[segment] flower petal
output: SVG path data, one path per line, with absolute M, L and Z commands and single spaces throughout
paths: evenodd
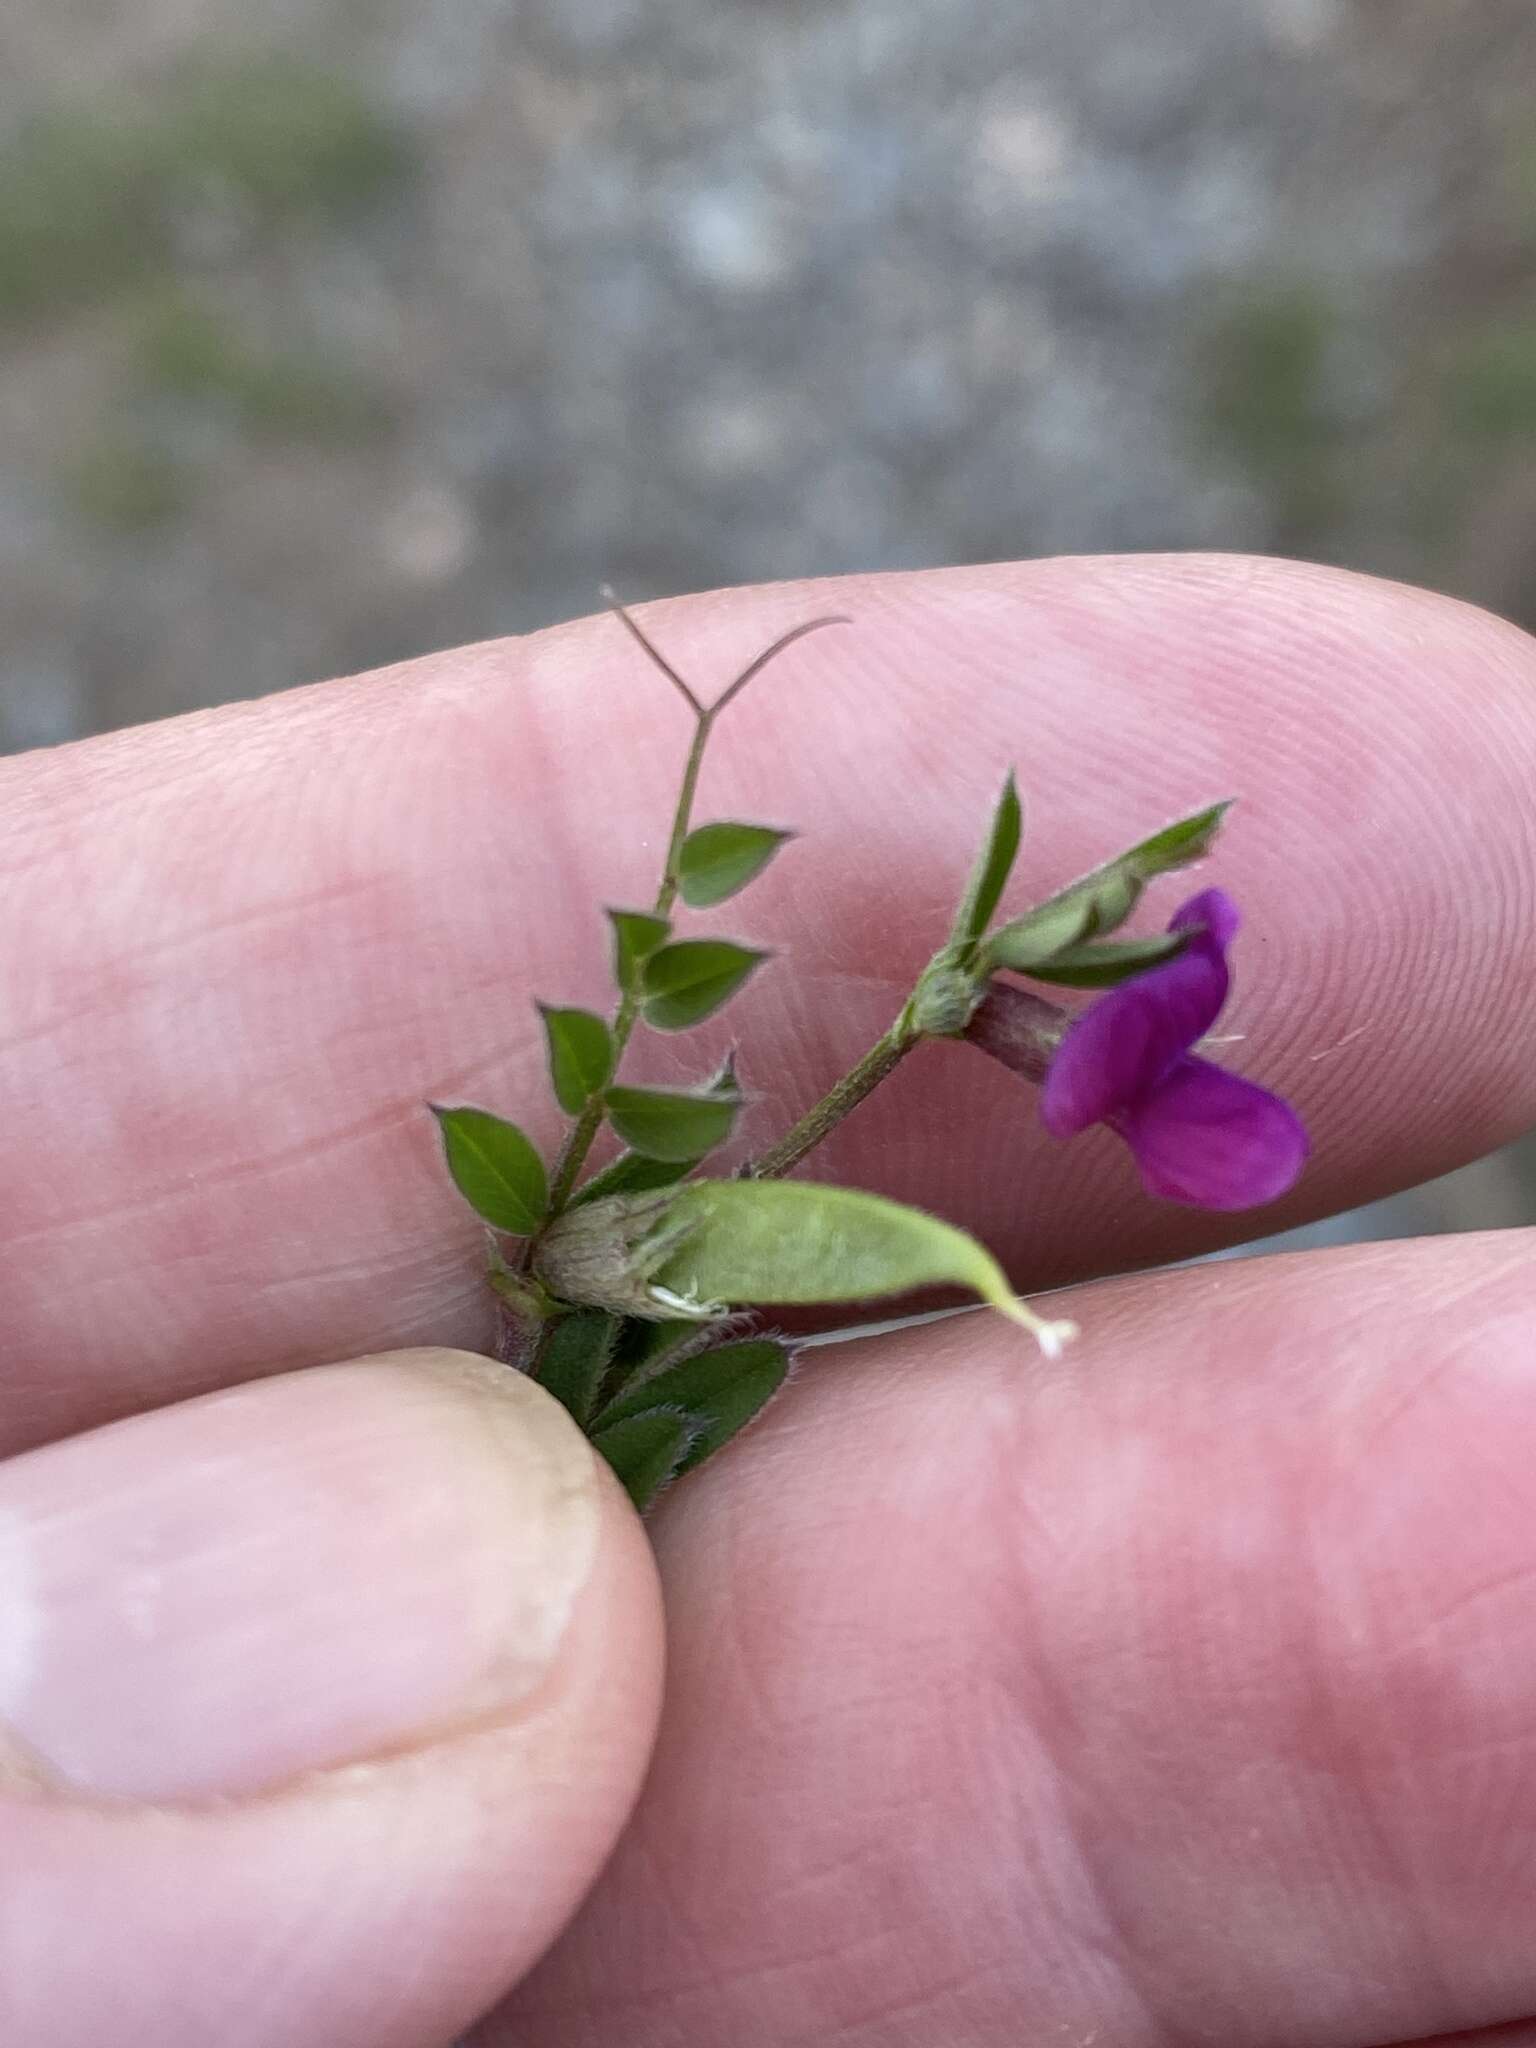
M 1223 951 L 1229 946 L 1241 925 L 1241 916 L 1233 899 L 1220 888 L 1212 887 L 1199 893 L 1184 903 L 1170 921 L 1168 928 L 1171 932 L 1203 927 L 1214 944 Z
M 1114 1116 L 1113 1126 L 1129 1145 L 1148 1191 L 1165 1199 L 1217 1210 L 1241 1210 L 1270 1202 L 1286 1192 L 1298 1178 L 1310 1149 L 1306 1131 L 1295 1111 L 1278 1096 L 1201 1058 L 1186 1057 L 1140 1102 Z
M 1067 1030 L 1048 1070 L 1042 1093 L 1041 1117 L 1051 1134 L 1062 1139 L 1129 1108 L 1148 1095 L 1214 1023 L 1227 997 L 1229 977 L 1221 941 L 1215 930 L 1198 933 L 1180 956 L 1124 983 L 1094 1002 Z

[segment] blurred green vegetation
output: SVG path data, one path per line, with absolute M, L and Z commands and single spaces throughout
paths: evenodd
M 1325 533 L 1344 509 L 1345 493 L 1340 464 L 1340 422 L 1329 394 L 1329 367 L 1341 317 L 1320 285 L 1285 283 L 1257 288 L 1210 316 L 1198 341 L 1194 412 L 1200 434 L 1233 460 L 1268 494 L 1284 538 Z
M 198 66 L 173 76 L 148 95 L 117 94 L 37 118 L 0 150 L 0 326 L 20 327 L 110 308 L 120 370 L 111 409 L 59 463 L 54 480 L 61 501 L 81 524 L 117 536 L 144 533 L 185 515 L 204 480 L 204 465 L 182 452 L 186 436 L 169 437 L 162 402 L 216 415 L 253 440 L 348 446 L 377 439 L 394 425 L 385 395 L 343 353 L 317 344 L 258 340 L 179 276 L 181 249 L 204 216 L 251 244 L 337 224 L 400 186 L 416 162 L 408 136 L 348 80 L 289 54 Z
M 403 131 L 345 78 L 290 57 L 276 56 L 187 75 L 143 134 L 144 145 L 168 188 L 197 179 L 220 183 L 261 221 L 275 223 L 309 215 L 339 215 L 368 202 L 408 169 L 413 155 Z
M 218 461 L 186 454 L 184 434 L 173 435 L 163 401 L 174 401 L 176 420 L 210 412 L 250 441 L 336 447 L 374 443 L 394 429 L 396 413 L 384 394 L 345 359 L 315 348 L 263 350 L 210 304 L 184 290 L 157 293 L 137 314 L 121 381 L 110 411 L 89 432 L 81 450 L 62 461 L 55 477 L 61 502 L 77 521 L 106 535 L 129 536 L 161 527 L 186 514 Z
M 1485 322 L 1461 337 L 1449 352 L 1442 380 L 1449 422 L 1462 434 L 1476 440 L 1504 442 L 1536 436 L 1536 307 L 1522 307 Z
M 1512 230 L 1524 240 L 1536 234 L 1536 138 L 1523 130 L 1506 143 L 1503 164 L 1503 184 Z
M 59 478 L 60 494 L 67 508 L 84 524 L 112 536 L 129 537 L 157 529 L 187 511 L 194 483 L 184 464 L 150 437 L 107 431 L 64 467 Z
M 141 391 L 211 405 L 225 412 L 242 430 L 256 437 L 351 445 L 379 439 L 393 424 L 393 411 L 383 394 L 346 360 L 313 347 L 265 351 L 251 343 L 229 320 L 186 292 L 172 292 L 159 297 L 148 310 L 133 347 L 132 368 Z
M 38 118 L 0 151 L 0 321 L 37 320 L 90 305 L 171 267 L 179 222 L 210 203 L 233 209 L 255 230 L 340 216 L 369 201 L 411 169 L 413 154 L 403 130 L 345 79 L 291 57 L 271 56 L 183 73 L 145 101 L 107 100 Z
M 1189 400 L 1192 433 L 1202 450 L 1237 468 L 1264 494 L 1272 515 L 1275 542 L 1286 552 L 1355 561 L 1366 547 L 1386 548 L 1393 569 L 1430 574 L 1470 519 L 1531 465 L 1536 449 L 1536 301 L 1530 294 L 1528 266 L 1511 263 L 1498 288 L 1476 297 L 1446 293 L 1432 317 L 1392 324 L 1390 310 L 1353 308 L 1320 283 L 1260 281 L 1199 322 Z M 1339 367 L 1361 346 L 1362 333 L 1375 335 L 1380 384 L 1363 416 L 1341 399 Z
M 165 260 L 165 224 L 143 162 L 114 126 L 58 115 L 35 123 L 0 156 L 0 320 L 36 317 L 112 293 L 146 265 Z

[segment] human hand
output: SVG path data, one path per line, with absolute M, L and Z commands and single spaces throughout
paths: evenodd
M 440 1179 L 423 1097 L 462 1090 L 525 1117 L 542 1055 L 529 998 L 598 993 L 594 906 L 640 887 L 637 837 L 679 736 L 606 621 L 0 765 L 7 960 L 0 1263 L 6 1447 L 50 1446 L 0 1469 L 1 1717 L 15 1737 L 0 1835 L 0 2011 L 28 2044 L 240 2041 L 437 2048 L 534 1958 L 600 1864 L 643 1763 L 657 1684 L 654 1596 L 638 1528 L 529 1386 L 445 1359 L 295 1371 L 389 1347 L 488 1341 L 476 1235 Z M 1085 1335 L 1054 1367 L 978 1316 L 814 1356 L 780 1408 L 667 1502 L 652 1524 L 670 1604 L 671 1672 L 657 1764 L 623 1844 L 567 1936 L 475 2036 L 489 2048 L 1219 2042 L 1231 2048 L 1398 2041 L 1536 2012 L 1525 1854 L 1535 1631 L 1525 1618 L 1532 1310 L 1523 1233 L 1380 1247 L 1101 1283 L 1067 1303 Z M 1023 864 L 1048 883 L 1204 795 L 1240 794 L 1220 870 L 1247 910 L 1232 1025 L 1255 1040 L 1242 1063 L 1304 1110 L 1316 1162 L 1294 1197 L 1255 1220 L 1153 1208 L 1102 1133 L 1057 1153 L 1009 1076 L 960 1048 L 911 1061 L 831 1142 L 823 1171 L 933 1208 L 978 1233 L 1029 1287 L 1178 1255 L 1374 1196 L 1474 1157 L 1532 1120 L 1534 650 L 1515 630 L 1438 599 L 1324 572 L 1253 561 L 1133 559 L 958 571 L 837 586 L 859 630 L 810 644 L 723 728 L 706 805 L 813 831 L 817 884 L 787 855 L 753 891 L 754 938 L 794 950 L 795 976 L 763 976 L 734 1012 L 749 1086 L 798 1104 L 862 1044 L 926 954 L 1002 761 L 1017 757 L 1035 809 Z M 658 631 L 689 671 L 713 674 L 829 596 L 779 588 L 668 606 Z M 543 1678 L 516 1645 L 558 1635 L 530 1594 L 570 1616 Z

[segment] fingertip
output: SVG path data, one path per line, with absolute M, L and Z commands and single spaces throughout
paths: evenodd
M 663 1643 L 658 1583 L 647 1537 L 616 1484 L 556 1402 L 522 1376 L 467 1353 L 420 1349 L 272 1379 L 100 1430 L 0 1467 L 8 1659 L 0 1659 L 0 1718 L 35 1771 L 0 1795 L 0 1950 L 24 1960 L 0 1990 L 10 2038 L 49 2043 L 104 2038 L 192 2044 L 221 2032 L 230 1985 L 248 1975 L 247 1957 L 304 1935 L 298 1968 L 263 1990 L 274 2038 L 299 2048 L 420 2041 L 462 2026 L 549 1944 L 597 1874 L 637 1795 L 659 1714 Z M 72 1973 L 64 1959 L 85 1937 L 92 1967 Z

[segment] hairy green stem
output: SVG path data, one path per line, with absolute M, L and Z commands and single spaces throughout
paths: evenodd
M 748 1178 L 781 1178 L 811 1152 L 850 1111 L 865 1099 L 893 1070 L 919 1040 L 920 1035 L 911 1028 L 906 1010 L 846 1075 L 772 1147 L 745 1170 Z

